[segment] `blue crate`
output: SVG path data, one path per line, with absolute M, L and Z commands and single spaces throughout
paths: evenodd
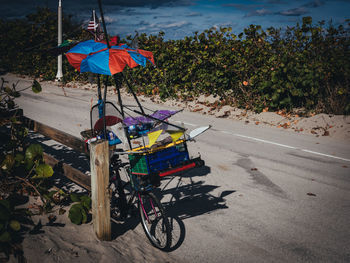
M 187 150 L 187 148 L 185 144 L 179 144 L 162 150 L 148 155 L 146 157 L 149 168 L 149 173 L 154 173 L 178 166 L 179 165 L 184 162 L 189 160 L 189 154 Z
M 189 160 L 189 154 L 185 143 L 181 143 L 179 144 L 165 148 L 155 152 L 142 155 L 129 155 L 130 165 L 131 163 L 131 169 L 132 173 L 137 174 L 156 174 L 160 172 L 180 165 L 185 162 Z

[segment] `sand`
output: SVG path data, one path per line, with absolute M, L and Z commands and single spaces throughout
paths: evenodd
M 75 225 L 70 222 L 66 214 L 58 217 L 52 226 L 46 224 L 49 222 L 47 216 L 36 216 L 34 219 L 38 225 L 39 219 L 43 227 L 34 234 L 27 234 L 23 242 L 24 255 L 28 262 L 123 262 L 177 262 L 174 257 L 151 246 L 143 233 L 130 229 L 124 234 L 125 226 L 113 224 L 114 233 L 121 233 L 117 236 L 113 236 L 113 240 L 111 242 L 98 240 L 93 231 L 92 223 L 80 225 Z
M 90 219 L 88 223 L 80 225 L 76 225 L 70 222 L 68 215 L 69 207 L 63 207 L 66 212 L 60 216 L 58 212 L 59 207 L 54 207 L 54 212 L 49 214 L 32 216 L 33 224 L 24 225 L 30 229 L 25 234 L 21 247 L 23 251 L 26 262 L 30 263 L 43 262 L 51 263 L 64 262 L 131 262 L 179 262 L 174 256 L 153 247 L 149 242 L 144 233 L 137 216 L 128 219 L 124 222 L 120 222 L 112 221 L 112 241 L 101 241 L 95 236 L 90 213 Z M 36 210 L 32 208 L 41 203 L 37 197 L 30 197 L 29 205 L 24 203 L 33 213 Z M 0 253 L 0 262 L 6 262 L 5 255 Z M 9 262 L 17 262 L 17 258 L 11 255 Z M 55 217 L 57 219 L 49 221 L 49 218 Z M 74 187 L 79 188 L 79 186 Z

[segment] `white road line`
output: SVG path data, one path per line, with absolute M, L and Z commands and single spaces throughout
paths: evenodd
M 257 138 L 249 136 L 239 134 L 230 132 L 228 131 L 222 130 L 219 132 L 226 134 L 233 135 L 235 136 L 244 138 L 261 142 L 278 146 L 290 149 L 301 150 L 301 151 L 313 154 L 331 158 L 337 159 L 345 161 L 350 162 L 350 159 L 348 159 L 332 155 L 322 153 L 309 150 L 305 149 L 303 149 L 287 145 L 274 142 Z M 197 125 L 190 123 L 182 122 L 183 124 L 190 126 L 197 126 Z M 174 121 L 180 123 L 182 121 Z
M 323 156 L 332 158 L 339 159 L 341 160 L 350 162 L 350 159 L 348 159 L 332 155 L 326 154 L 321 153 L 312 151 L 305 149 L 300 149 L 300 150 L 305 152 L 314 154 Z
M 226 131 L 219 131 L 226 134 L 228 134 L 233 135 L 239 137 L 245 138 L 257 141 L 274 145 L 286 148 L 298 150 L 309 153 L 326 157 L 337 159 L 345 161 L 350 162 L 350 159 L 348 159 L 332 155 L 322 153 L 309 150 L 305 149 L 301 149 L 296 147 L 291 146 L 270 141 L 257 138 L 249 136 L 238 134 Z
M 261 142 L 266 143 L 272 144 L 275 145 L 282 147 L 288 148 L 291 149 L 297 149 L 296 147 L 290 146 L 283 144 L 272 142 L 270 141 L 257 138 L 244 135 L 239 134 L 231 133 L 232 135 L 245 138 L 250 139 Z

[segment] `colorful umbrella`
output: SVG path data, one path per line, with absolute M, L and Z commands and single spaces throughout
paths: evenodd
M 89 72 L 106 75 L 113 75 L 117 73 L 122 72 L 126 65 L 127 65 L 131 68 L 135 67 L 139 65 L 146 66 L 148 60 L 154 65 L 153 53 L 149 51 L 138 49 L 134 49 L 124 44 L 118 45 L 114 42 L 111 42 L 112 46 L 109 50 L 104 42 L 97 42 L 93 40 L 89 40 L 80 43 L 75 46 L 66 53 L 66 56 L 70 64 L 80 72 Z

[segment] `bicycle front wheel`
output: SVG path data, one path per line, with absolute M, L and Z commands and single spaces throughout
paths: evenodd
M 165 250 L 170 248 L 171 244 L 171 230 L 170 225 L 168 219 L 165 214 L 163 207 L 158 199 L 154 194 L 150 192 L 144 193 L 138 193 L 138 203 L 141 220 L 143 228 L 148 238 L 153 245 L 161 250 Z

